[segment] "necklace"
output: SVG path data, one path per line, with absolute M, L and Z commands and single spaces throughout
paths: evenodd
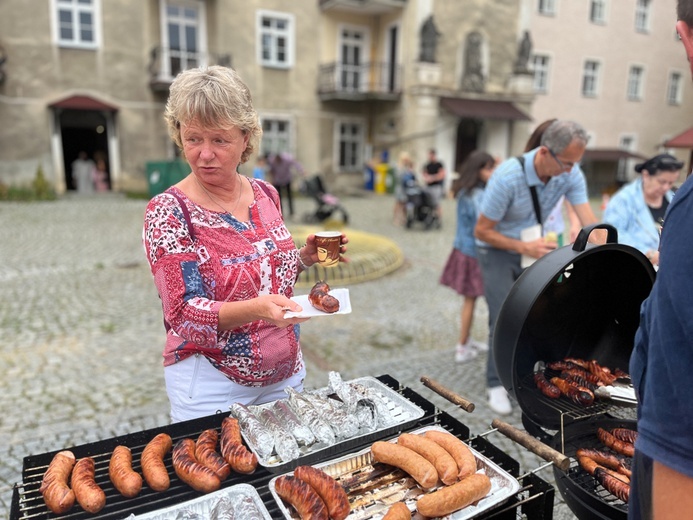
M 215 199 L 199 180 L 195 174 L 193 174 L 195 180 L 199 186 L 205 193 L 210 200 L 212 202 L 226 213 L 232 215 L 238 206 L 242 193 L 243 189 L 241 175 L 237 173 L 239 184 L 239 193 L 233 209 L 229 211 Z

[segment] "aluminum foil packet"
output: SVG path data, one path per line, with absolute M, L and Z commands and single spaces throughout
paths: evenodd
M 239 498 L 233 499 L 229 497 L 223 497 L 217 501 L 211 510 L 209 520 L 263 520 L 263 516 L 257 507 L 252 498 L 245 496 Z
M 231 413 L 239 422 L 239 424 L 247 438 L 253 445 L 258 455 L 263 458 L 267 458 L 274 452 L 274 436 L 262 423 L 259 418 L 255 416 L 249 408 L 239 403 L 234 403 L 231 407 Z
M 301 421 L 285 399 L 281 399 L 274 402 L 271 409 L 275 416 L 279 421 L 293 436 L 296 440 L 299 446 L 310 446 L 316 442 L 315 436 L 309 427 L 302 423 Z
M 305 393 L 304 396 L 320 414 L 323 420 L 332 427 L 335 432 L 336 437 L 341 440 L 351 438 L 355 436 L 359 433 L 359 426 L 358 421 L 354 415 L 347 413 L 346 408 L 342 403 L 334 399 L 327 397 L 322 397 L 316 394 L 310 393 Z
M 387 427 L 396 424 L 397 420 L 393 416 L 387 404 L 383 398 L 375 389 L 359 383 L 350 383 L 350 386 L 365 400 L 370 401 L 375 408 L 377 413 L 377 421 L 379 427 Z
M 257 411 L 257 415 L 260 419 L 265 427 L 271 432 L 274 438 L 274 447 L 277 454 L 284 463 L 298 458 L 300 454 L 298 443 L 291 433 L 282 426 L 272 411 L 268 407 Z
M 304 396 L 304 395 L 289 387 L 284 390 L 289 395 L 289 403 L 292 408 L 301 421 L 311 429 L 317 441 L 326 445 L 333 445 L 336 441 L 336 436 L 334 431 L 331 426 L 322 419 L 321 415 Z

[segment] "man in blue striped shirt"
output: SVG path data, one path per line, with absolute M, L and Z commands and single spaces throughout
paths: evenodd
M 529 241 L 521 240 L 521 231 L 543 223 L 563 195 L 570 201 L 583 227 L 598 222 L 589 203 L 585 178 L 579 166 L 588 141 L 587 133 L 579 124 L 569 121 L 557 120 L 548 127 L 544 133 L 539 147 L 524 154 L 521 161 L 514 157 L 507 160 L 495 170 L 486 188 L 475 231 L 479 262 L 482 269 L 487 304 L 489 312 L 489 345 L 493 344 L 493 332 L 499 311 L 512 286 L 522 272 L 521 254 L 537 260 L 557 247 L 556 241 L 542 237 Z M 489 405 L 494 412 L 504 415 L 511 413 L 511 405 L 497 373 L 492 347 L 488 354 L 487 377 Z M 602 230 L 596 230 L 590 239 L 603 243 L 606 233 Z M 532 190 L 536 195 L 536 205 L 534 204 Z

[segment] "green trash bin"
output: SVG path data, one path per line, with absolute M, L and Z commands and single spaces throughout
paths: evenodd
M 171 160 L 167 161 L 150 161 L 146 163 L 146 173 L 148 182 L 150 198 L 161 193 L 187 176 L 191 170 L 187 162 L 180 160 Z

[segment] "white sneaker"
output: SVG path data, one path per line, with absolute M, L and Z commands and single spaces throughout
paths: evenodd
M 501 386 L 488 388 L 488 399 L 489 407 L 495 412 L 501 415 L 509 415 L 512 411 L 511 404 L 505 389 Z
M 488 344 L 486 343 L 480 342 L 470 338 L 468 341 L 468 345 L 472 347 L 474 350 L 482 352 L 488 352 L 489 348 Z
M 470 347 L 465 345 L 458 344 L 456 347 L 455 360 L 458 363 L 462 363 L 470 361 L 478 355 L 477 351 Z

